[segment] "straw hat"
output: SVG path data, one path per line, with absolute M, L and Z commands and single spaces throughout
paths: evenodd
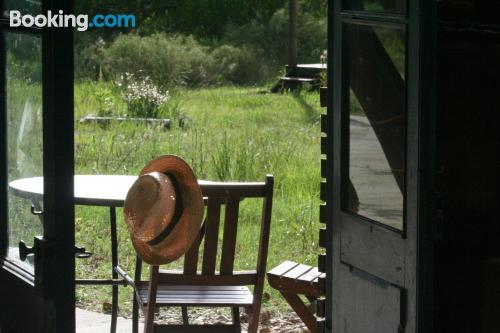
M 143 261 L 151 265 L 163 265 L 174 261 L 181 257 L 190 247 L 199 233 L 204 211 L 204 204 L 201 190 L 193 171 L 186 162 L 179 157 L 168 155 L 153 160 L 142 170 L 140 176 L 130 189 L 125 200 L 124 209 L 125 220 L 128 226 L 134 248 Z

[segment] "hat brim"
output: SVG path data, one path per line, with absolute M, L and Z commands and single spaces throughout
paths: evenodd
M 178 221 L 175 226 L 164 239 L 154 244 L 149 243 L 139 239 L 132 234 L 131 237 L 134 248 L 143 261 L 151 265 L 161 265 L 170 263 L 178 259 L 187 252 L 199 234 L 204 212 L 204 206 L 202 192 L 195 175 L 193 171 L 187 163 L 179 157 L 171 155 L 166 155 L 151 161 L 144 167 L 140 174 L 141 175 L 157 172 L 166 174 L 176 181 L 183 203 L 183 210 Z M 132 222 L 129 218 L 131 215 L 125 204 L 124 210 L 125 218 L 127 223 Z

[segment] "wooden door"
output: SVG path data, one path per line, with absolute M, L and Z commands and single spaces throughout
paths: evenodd
M 37 15 L 51 10 L 54 14 L 62 10 L 68 14 L 72 9 L 72 1 L 63 0 L 23 1 L 0 1 L 2 17 L 0 21 L 0 135 L 0 296 L 0 332 L 75 332 L 74 285 L 74 219 L 73 194 L 73 36 L 72 29 L 51 29 L 31 27 L 10 27 L 8 15 L 10 10 L 19 10 L 24 14 Z M 18 198 L 9 189 L 9 181 L 35 176 L 44 176 L 44 199 L 37 202 L 31 202 Z
M 330 149 L 327 153 L 325 177 L 328 183 L 327 203 L 329 208 L 329 247 L 327 251 L 327 316 L 325 325 L 328 332 L 364 333 L 428 332 L 431 299 L 430 292 L 431 241 L 429 236 L 430 186 L 432 175 L 432 117 L 433 30 L 434 25 L 432 4 L 422 5 L 424 1 L 384 0 L 334 0 L 330 2 L 329 61 L 329 79 L 328 140 Z M 425 16 L 426 25 L 421 24 Z

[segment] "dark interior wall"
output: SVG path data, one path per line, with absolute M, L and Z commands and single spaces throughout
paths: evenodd
M 491 258 L 500 258 L 500 100 L 500 26 L 491 25 L 491 17 L 483 7 L 480 12 L 489 26 L 477 25 L 481 20 L 477 5 L 488 1 L 442 1 L 447 6 L 454 3 L 469 4 L 471 12 L 467 19 L 475 24 L 451 22 L 447 20 L 451 14 L 456 15 L 458 7 L 439 7 L 440 23 L 438 32 L 437 93 L 437 161 L 439 166 L 436 188 L 442 195 L 442 219 L 435 220 L 438 236 L 435 245 L 435 293 L 434 332 L 500 332 L 500 306 L 495 310 L 496 303 L 500 305 L 500 292 L 493 296 L 493 290 L 500 290 L 500 276 L 492 273 L 499 264 L 492 269 L 487 263 Z M 493 10 L 499 4 L 491 2 Z

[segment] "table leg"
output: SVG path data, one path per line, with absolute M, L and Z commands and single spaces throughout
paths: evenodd
M 288 303 L 305 324 L 312 333 L 316 333 L 317 329 L 316 328 L 316 319 L 313 313 L 310 312 L 310 311 L 298 295 L 284 292 L 280 291 L 282 295 Z
M 114 268 L 118 266 L 117 241 L 116 213 L 116 207 L 110 207 L 110 213 L 111 235 L 111 241 L 112 263 L 112 278 L 117 280 L 118 275 Z M 117 324 L 118 304 L 118 285 L 112 285 L 112 304 L 111 323 L 111 327 L 110 332 L 115 333 Z

